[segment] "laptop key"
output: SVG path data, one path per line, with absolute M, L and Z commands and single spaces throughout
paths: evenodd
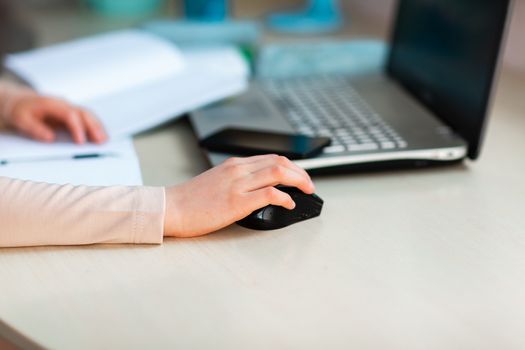
M 382 142 L 381 144 L 381 148 L 384 149 L 392 149 L 396 148 L 396 144 L 393 142 Z
M 349 151 L 367 151 L 376 150 L 378 149 L 378 145 L 371 143 L 366 143 L 368 144 L 363 144 L 349 145 L 348 148 Z
M 335 153 L 340 153 L 345 151 L 346 150 L 345 146 L 341 145 L 332 145 L 334 146 L 329 146 L 323 149 L 323 152 L 328 154 Z

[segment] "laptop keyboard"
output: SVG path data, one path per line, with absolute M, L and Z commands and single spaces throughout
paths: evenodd
M 283 111 L 285 116 L 297 133 L 313 136 L 325 136 L 332 138 L 332 144 L 324 149 L 325 154 L 382 150 L 391 150 L 407 148 L 407 142 L 368 105 L 351 86 L 347 79 L 331 76 L 324 78 L 304 78 L 265 80 L 261 84 L 263 92 Z

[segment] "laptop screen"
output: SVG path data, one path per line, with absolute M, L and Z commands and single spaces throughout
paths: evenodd
M 436 115 L 469 143 L 469 157 L 475 160 L 479 152 L 492 84 L 505 25 L 510 0 L 400 0 L 397 20 L 394 30 L 392 48 L 387 70 L 390 76 L 397 80 Z

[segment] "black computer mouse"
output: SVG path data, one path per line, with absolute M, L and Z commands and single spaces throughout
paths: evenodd
M 289 210 L 283 207 L 270 205 L 257 210 L 245 218 L 237 222 L 241 226 L 251 229 L 258 230 L 271 230 L 278 229 L 306 220 L 319 216 L 324 202 L 320 197 L 314 194 L 306 194 L 300 190 L 294 187 L 277 186 L 278 189 L 289 194 L 297 205 L 293 210 Z

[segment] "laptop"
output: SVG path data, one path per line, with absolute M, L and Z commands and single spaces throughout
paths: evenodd
M 446 164 L 479 157 L 484 131 L 486 126 L 510 11 L 511 0 L 399 0 L 388 60 L 384 72 L 355 77 L 334 75 L 288 78 L 255 79 L 245 93 L 237 97 L 194 112 L 189 117 L 198 139 L 202 139 L 227 127 L 329 136 L 333 142 L 318 157 L 294 161 L 311 173 L 341 169 L 410 166 L 418 167 L 433 164 Z M 231 155 L 209 152 L 205 152 L 212 165 L 220 164 Z

